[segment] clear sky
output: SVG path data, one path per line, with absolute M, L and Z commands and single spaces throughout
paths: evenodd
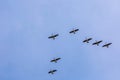
M 120 0 L 0 0 L 0 80 L 120 80 L 120 36 L 119 38 L 120 32 Z M 48 39 L 48 35 L 59 33 L 59 36 L 55 41 Z M 97 40 L 103 40 L 103 43 L 99 46 L 92 46 L 92 43 Z M 91 37 L 94 39 L 88 44 L 82 43 L 83 39 Z M 68 33 L 74 28 L 80 28 L 79 32 L 74 35 Z M 109 49 L 100 47 L 107 42 L 113 42 Z M 63 58 L 56 64 L 50 62 L 50 60 L 57 57 Z M 53 75 L 49 75 L 47 72 L 52 69 L 57 69 L 58 71 Z

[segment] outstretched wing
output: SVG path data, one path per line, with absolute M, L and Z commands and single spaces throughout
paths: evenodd
M 53 38 L 53 36 L 49 36 L 48 38 L 51 39 L 49 38 Z
M 53 72 L 56 72 L 58 70 L 53 70 Z
M 53 72 L 51 71 L 48 72 L 49 74 Z
M 55 60 L 51 60 L 50 62 L 55 62 Z
M 59 34 L 56 34 L 55 37 L 59 36 Z
M 75 29 L 75 33 L 77 31 L 79 31 L 79 29 Z
M 98 43 L 95 42 L 91 45 L 94 45 Z
M 68 32 L 70 33 L 74 33 L 73 29 L 72 31 Z
M 60 60 L 62 58 L 58 58 L 55 60 Z

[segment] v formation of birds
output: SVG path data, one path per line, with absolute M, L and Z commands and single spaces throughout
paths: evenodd
M 54 39 L 60 35 L 58 34 L 54 34 L 56 35 L 52 35 L 47 38 L 51 39 L 56 40 Z M 98 45 L 104 41 L 100 40 L 98 41 L 97 41 L 93 43 L 91 44 L 94 45 L 100 46 Z M 78 33 L 79 29 L 74 29 L 69 32 L 71 34 L 76 34 L 77 31 Z M 88 38 L 88 39 L 83 40 L 83 43 L 89 43 L 90 40 L 91 42 L 92 38 Z M 56 62 L 62 58 L 57 58 L 53 59 L 49 62 L 53 62 L 58 63 Z M 53 74 L 58 70 L 54 69 L 52 70 L 51 70 L 47 73 L 52 74 Z M 107 43 L 102 46 L 103 47 L 107 47 L 108 49 L 109 45 L 113 44 L 111 43 Z

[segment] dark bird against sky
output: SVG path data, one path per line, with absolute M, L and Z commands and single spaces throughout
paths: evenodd
M 86 39 L 82 42 L 86 43 L 84 42 L 89 43 L 90 40 L 92 40 L 92 38 L 87 38 L 89 39 Z
M 69 32 L 70 34 L 73 33 L 74 34 L 78 31 L 80 30 L 78 29 L 74 29 Z
M 56 62 L 62 58 L 56 58 L 52 60 L 49 62 L 53 62 L 58 63 Z
M 58 70 L 51 70 L 47 73 L 49 74 L 53 74 Z
M 99 41 L 97 41 L 92 44 L 93 45 L 97 45 L 98 47 L 100 43 L 104 41 L 101 40 Z
M 107 48 L 113 43 L 108 43 L 106 44 L 105 44 L 101 47 L 107 47 Z
M 55 40 L 56 37 L 60 35 L 58 34 L 54 34 L 53 36 L 53 34 L 47 38 Z

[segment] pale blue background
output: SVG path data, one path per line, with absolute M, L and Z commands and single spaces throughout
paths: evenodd
M 120 0 L 0 0 L 0 80 L 120 80 Z M 96 40 L 102 40 L 104 41 L 100 46 L 107 42 L 113 42 L 109 49 L 90 45 Z M 49 40 L 47 37 L 53 33 L 58 33 L 61 35 L 55 40 Z M 68 33 L 72 28 L 78 28 L 81 30 L 77 34 L 73 35 Z M 93 39 L 90 44 L 85 44 L 81 42 L 87 37 L 92 37 Z M 62 59 L 56 64 L 48 62 L 55 57 L 61 57 Z M 51 69 L 58 69 L 55 75 L 49 75 L 47 72 Z

